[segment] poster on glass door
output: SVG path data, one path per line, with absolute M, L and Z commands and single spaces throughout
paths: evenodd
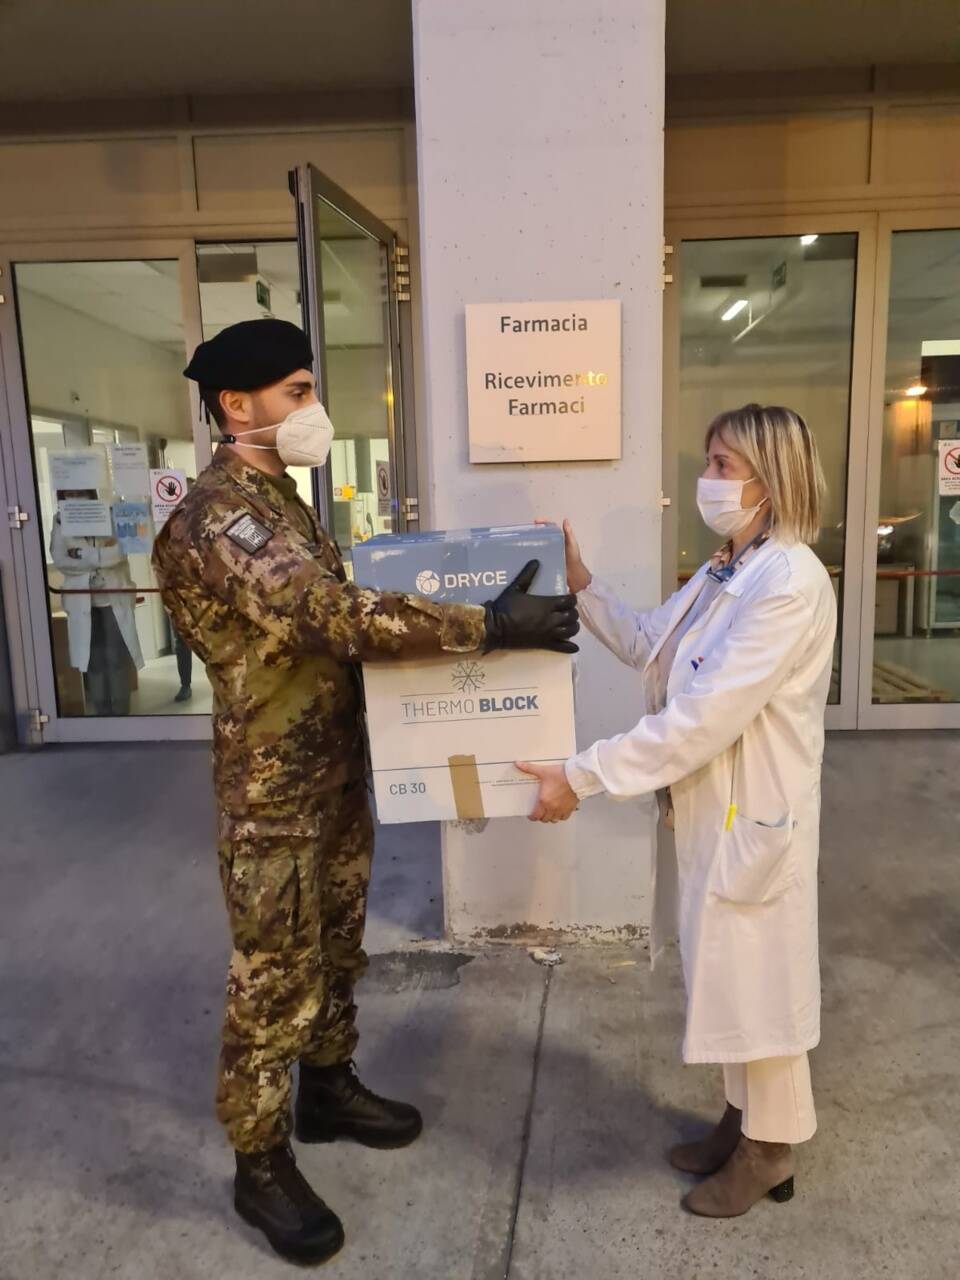
M 151 469 L 149 473 L 150 479 L 152 511 L 155 530 L 158 533 L 186 493 L 187 489 L 186 473 L 179 469 L 168 468 L 166 469 Z
M 111 445 L 111 459 L 114 494 L 120 498 L 130 499 L 145 498 L 149 492 L 148 461 L 146 446 L 142 443 L 123 443 Z
M 49 450 L 48 457 L 50 484 L 55 494 L 59 491 L 96 491 L 105 486 L 106 477 L 105 458 L 99 446 L 81 449 L 69 450 Z
M 58 511 L 62 534 L 71 537 L 113 537 L 113 530 L 110 506 L 107 502 L 92 498 L 71 497 L 58 501 Z
M 960 498 L 960 439 L 940 439 L 939 444 L 939 470 L 938 475 L 939 493 L 940 497 L 956 495 Z
M 152 548 L 152 534 L 150 518 L 150 504 L 146 502 L 133 502 L 125 501 L 115 503 L 113 511 L 115 535 L 121 549 L 125 555 L 142 554 L 149 554 Z
M 48 462 L 50 485 L 57 508 L 62 533 L 69 537 L 111 537 L 113 533 L 110 504 L 100 498 L 100 491 L 106 488 L 106 458 L 99 446 L 74 450 L 51 450 L 48 454 Z

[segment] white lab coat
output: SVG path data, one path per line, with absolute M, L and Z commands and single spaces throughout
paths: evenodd
M 585 625 L 623 661 L 642 670 L 648 712 L 632 730 L 596 743 L 566 763 L 567 776 L 578 795 L 631 796 L 670 788 L 675 816 L 676 866 L 669 865 L 674 843 L 661 838 L 656 859 L 652 948 L 678 928 L 687 997 L 685 1062 L 737 1062 L 801 1054 L 818 1043 L 820 1006 L 817 900 L 821 764 L 836 622 L 836 602 L 828 575 L 810 548 L 771 539 L 746 562 L 681 640 L 670 672 L 659 672 L 657 658 L 667 636 L 676 628 L 705 584 L 707 565 L 663 606 L 637 614 L 598 582 L 577 597 Z M 676 894 L 662 893 L 673 880 Z
M 59 515 L 54 518 L 50 547 L 52 560 L 62 574 L 64 591 L 82 590 L 84 594 L 65 594 L 61 597 L 67 618 L 70 665 L 83 673 L 88 670 L 91 642 L 91 611 L 94 606 L 94 597 L 87 593 L 92 586 L 98 588 L 96 601 L 109 602 L 130 656 L 139 671 L 144 665 L 135 619 L 135 596 L 127 558 L 117 543 L 106 545 L 107 539 L 63 535 Z M 79 558 L 68 555 L 70 549 L 79 550 Z M 127 592 L 119 593 L 116 588 L 126 588 Z

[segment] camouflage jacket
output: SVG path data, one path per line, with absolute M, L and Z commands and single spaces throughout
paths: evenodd
M 348 583 L 337 549 L 314 512 L 295 495 L 291 481 L 277 483 L 227 449 L 220 449 L 156 538 L 153 560 L 164 604 L 178 633 L 204 663 L 214 694 L 213 716 L 215 784 L 221 811 L 241 815 L 249 805 L 289 803 L 360 777 L 365 769 L 362 696 L 357 663 L 400 656 L 405 658 L 475 650 L 484 643 L 484 610 L 481 606 L 436 604 L 415 595 L 374 592 Z

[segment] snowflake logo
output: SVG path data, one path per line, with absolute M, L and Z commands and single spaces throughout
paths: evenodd
M 479 690 L 485 682 L 486 674 L 480 664 L 474 661 L 461 661 L 454 667 L 451 677 L 454 687 L 461 692 L 471 692 Z

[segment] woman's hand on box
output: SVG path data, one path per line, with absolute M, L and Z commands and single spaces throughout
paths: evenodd
M 539 789 L 536 803 L 529 816 L 529 820 L 550 823 L 554 823 L 567 820 L 579 806 L 578 798 L 569 784 L 562 764 L 541 764 L 517 761 L 515 766 L 523 772 L 536 777 L 539 781 Z
M 562 523 L 565 547 L 566 572 L 569 590 L 575 594 L 587 588 L 592 580 L 592 575 L 583 562 L 579 545 L 569 520 L 565 518 Z M 555 523 L 544 519 L 538 519 L 534 522 L 539 525 L 545 525 Z

